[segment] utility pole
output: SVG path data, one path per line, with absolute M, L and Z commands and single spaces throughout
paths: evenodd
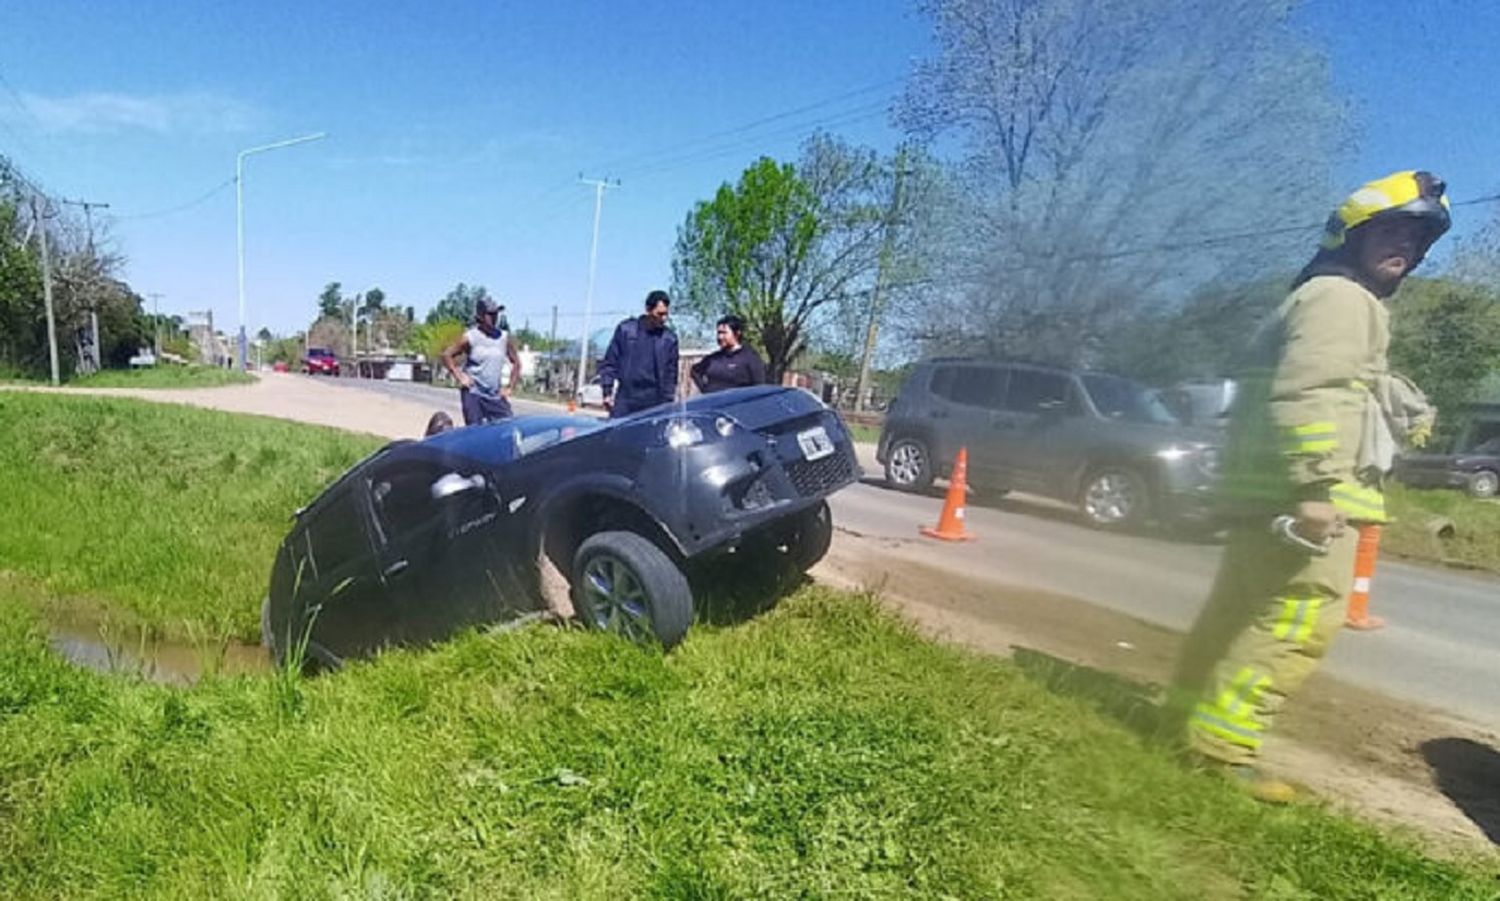
M 609 188 L 618 188 L 620 184 L 619 180 L 599 179 L 585 179 L 580 175 L 579 181 L 584 184 L 594 185 L 596 192 L 596 202 L 594 215 L 586 298 L 580 346 L 576 391 L 581 394 L 586 378 L 589 343 L 589 331 L 596 271 L 598 237 L 604 191 Z
M 553 303 L 552 308 L 551 328 L 549 335 L 549 342 L 555 347 L 557 334 L 558 312 L 558 306 Z
M 34 190 L 31 199 L 33 215 L 39 238 L 43 280 L 44 299 L 48 334 L 51 382 L 54 387 L 60 384 L 59 358 L 58 354 L 49 249 L 44 215 L 45 209 L 43 199 Z
M 62 204 L 80 206 L 85 213 L 87 244 L 90 265 L 93 266 L 97 261 L 94 244 L 92 220 L 92 208 L 109 209 L 108 203 L 61 199 Z M 102 369 L 101 347 L 97 311 L 97 304 L 91 291 L 89 299 L 93 368 L 96 372 Z M 91 280 L 94 273 L 90 272 Z
M 160 293 L 152 293 L 147 295 L 153 300 L 154 339 L 154 351 L 158 366 L 160 364 L 162 351 L 161 340 L 161 323 L 159 309 L 159 301 L 163 295 Z
M 883 296 L 893 251 L 893 234 L 895 222 L 901 214 L 901 204 L 903 181 L 907 173 L 905 155 L 904 150 L 897 155 L 891 204 L 886 216 L 883 228 L 882 245 L 878 259 L 876 279 L 870 302 L 867 330 L 855 395 L 855 411 L 865 410 L 871 363 L 877 344 L 881 310 L 884 300 Z

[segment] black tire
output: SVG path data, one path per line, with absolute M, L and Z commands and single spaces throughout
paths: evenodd
M 1479 470 L 1471 475 L 1466 486 L 1466 492 L 1472 497 L 1484 499 L 1494 497 L 1500 493 L 1500 473 L 1488 470 Z
M 573 605 L 578 619 L 588 627 L 613 632 L 640 643 L 658 643 L 666 650 L 681 642 L 691 624 L 693 613 L 692 593 L 685 575 L 670 557 L 648 539 L 634 532 L 610 531 L 595 534 L 582 543 L 574 557 L 571 576 Z
M 1079 494 L 1078 507 L 1085 520 L 1093 527 L 1104 529 L 1126 529 L 1138 526 L 1149 516 L 1150 498 L 1147 483 L 1138 473 L 1127 468 L 1110 466 L 1094 470 L 1085 479 Z
M 787 547 L 789 557 L 800 572 L 806 572 L 822 560 L 830 549 L 834 530 L 831 509 L 826 500 L 821 502 L 811 510 L 799 515 L 797 523 L 790 536 Z
M 887 484 L 899 490 L 914 492 L 926 491 L 933 483 L 934 473 L 930 452 L 924 443 L 914 438 L 900 438 L 890 445 L 884 467 L 884 473 Z

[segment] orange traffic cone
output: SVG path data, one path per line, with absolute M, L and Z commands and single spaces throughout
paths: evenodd
M 967 484 L 967 450 L 962 446 L 958 452 L 942 512 L 937 528 L 923 527 L 919 530 L 923 535 L 949 541 L 973 541 L 975 536 L 966 532 L 964 523 L 966 506 Z
M 575 413 L 577 409 L 576 399 L 570 396 L 567 402 L 567 412 L 570 414 Z
M 1382 529 L 1381 525 L 1365 524 L 1358 526 L 1358 541 L 1355 565 L 1354 582 L 1347 609 L 1345 625 L 1352 629 L 1367 631 L 1381 628 L 1385 625 L 1383 619 L 1368 614 L 1369 596 L 1373 577 L 1375 572 Z

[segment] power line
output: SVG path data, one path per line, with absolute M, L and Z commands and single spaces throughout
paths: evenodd
M 194 199 L 178 205 L 142 213 L 119 215 L 111 217 L 117 220 L 123 221 L 130 220 L 143 220 L 163 217 L 188 210 L 206 202 L 235 183 L 235 177 L 230 177 Z
M 621 174 L 636 177 L 663 172 L 741 152 L 745 149 L 775 138 L 804 134 L 814 130 L 839 127 L 884 116 L 888 108 L 885 100 L 845 111 L 834 116 L 800 123 L 787 127 L 754 135 L 714 147 L 663 158 L 632 168 L 622 170 Z
M 784 111 L 720 131 L 674 143 L 672 149 L 679 150 L 696 145 L 709 143 L 744 133 L 769 124 L 828 107 L 903 82 L 905 78 L 892 78 L 865 85 L 832 97 L 789 110 Z M 619 170 L 623 167 L 630 167 L 656 156 L 657 151 L 649 151 L 614 159 L 597 168 L 605 168 Z

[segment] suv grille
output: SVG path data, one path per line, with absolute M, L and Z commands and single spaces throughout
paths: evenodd
M 840 448 L 832 454 L 816 461 L 796 461 L 786 465 L 785 469 L 793 486 L 801 496 L 806 497 L 822 494 L 853 480 L 854 474 L 849 454 Z

